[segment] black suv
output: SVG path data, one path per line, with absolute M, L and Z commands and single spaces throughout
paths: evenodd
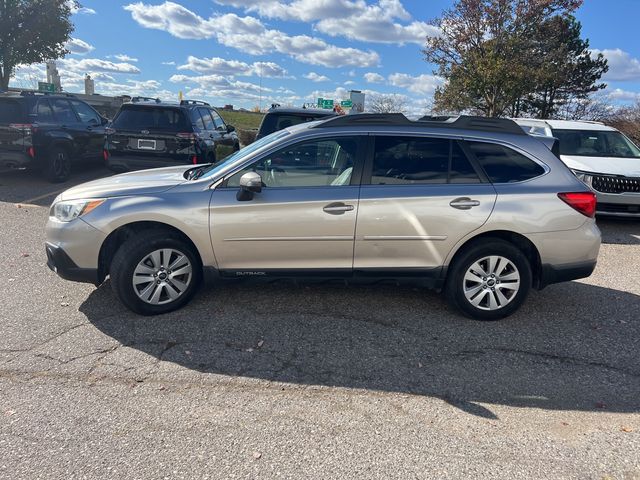
M 73 162 L 84 162 L 103 159 L 105 127 L 108 121 L 86 103 L 70 95 L 52 95 L 24 93 L 0 95 L 0 168 L 27 168 L 41 171 L 47 179 L 53 182 L 64 182 L 70 175 Z
M 117 172 L 186 164 L 213 163 L 221 160 L 240 148 L 238 138 L 234 127 L 226 124 L 216 110 L 207 103 L 193 100 L 184 100 L 177 104 L 164 103 L 153 99 L 145 99 L 122 105 L 106 132 L 105 155 L 108 168 Z
M 287 107 L 274 106 L 264 116 L 257 134 L 256 139 L 259 139 L 276 131 L 295 125 L 318 120 L 329 117 L 339 115 L 331 110 L 303 108 Z

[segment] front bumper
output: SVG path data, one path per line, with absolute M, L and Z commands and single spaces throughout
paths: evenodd
M 85 283 L 91 283 L 97 286 L 101 283 L 98 278 L 98 268 L 82 268 L 78 267 L 62 248 L 46 242 L 47 266 L 62 278 L 67 280 Z

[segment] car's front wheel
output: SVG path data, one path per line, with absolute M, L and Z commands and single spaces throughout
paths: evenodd
M 517 310 L 525 300 L 530 290 L 532 281 L 531 267 L 527 258 L 520 249 L 508 242 L 497 239 L 492 239 L 485 242 L 479 242 L 464 250 L 455 260 L 450 269 L 446 283 L 445 292 L 448 302 L 466 315 L 477 320 L 496 320 L 509 316 Z
M 125 242 L 117 251 L 111 264 L 110 271 L 112 287 L 116 295 L 124 305 L 138 314 L 151 315 L 166 313 L 184 306 L 194 295 L 202 278 L 202 265 L 192 246 L 177 234 L 165 231 L 148 231 L 136 235 Z

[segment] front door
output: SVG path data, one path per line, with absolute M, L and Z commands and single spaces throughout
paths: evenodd
M 354 268 L 356 272 L 379 273 L 397 271 L 427 276 L 430 269 L 436 274 L 454 245 L 465 236 L 485 223 L 495 204 L 496 192 L 479 168 L 470 162 L 458 141 L 444 138 L 378 135 L 375 139 L 374 154 L 363 176 L 356 234 Z
M 300 142 L 266 154 L 249 166 L 229 178 L 213 192 L 210 207 L 210 229 L 216 260 L 221 271 L 238 275 L 263 275 L 272 272 L 278 274 L 301 274 L 311 269 L 329 274 L 352 273 L 355 226 L 358 208 L 359 176 L 362 148 L 363 138 L 351 136 L 334 136 Z M 240 177 L 251 170 L 261 175 L 264 186 L 261 193 L 255 193 L 251 200 L 241 202 L 237 198 Z

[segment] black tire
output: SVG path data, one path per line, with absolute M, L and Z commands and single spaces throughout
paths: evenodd
M 522 251 L 512 244 L 506 241 L 498 239 L 488 239 L 471 244 L 457 255 L 447 274 L 445 289 L 445 295 L 449 304 L 470 318 L 478 320 L 489 321 L 502 319 L 514 313 L 525 301 L 531 288 L 532 280 L 531 267 L 529 261 Z M 500 256 L 510 261 L 519 275 L 519 289 L 508 298 L 508 302 L 494 310 L 480 308 L 484 305 L 474 306 L 465 294 L 465 284 L 469 288 L 477 285 L 483 290 L 491 290 L 486 293 L 478 289 L 478 294 L 487 297 L 492 296 L 491 278 L 488 279 L 489 285 L 484 285 L 485 281 L 476 284 L 465 281 L 465 276 L 468 270 L 477 262 L 489 256 Z M 504 288 L 504 282 L 502 287 L 493 284 L 493 288 Z M 489 298 L 482 300 L 487 303 Z M 487 304 L 483 308 L 490 308 Z
M 110 275 L 112 288 L 115 294 L 124 305 L 134 312 L 143 315 L 154 315 L 166 313 L 180 308 L 189 302 L 198 289 L 202 279 L 202 268 L 201 261 L 191 245 L 178 234 L 164 230 L 150 230 L 135 235 L 122 244 L 115 254 L 110 267 Z M 146 302 L 139 297 L 134 288 L 133 281 L 134 272 L 139 263 L 149 254 L 160 249 L 173 249 L 185 255 L 190 263 L 192 272 L 188 286 L 177 299 L 161 304 L 152 304 Z
M 66 181 L 69 177 L 71 173 L 71 160 L 69 152 L 65 147 L 53 145 L 44 161 L 44 175 L 47 180 L 53 183 L 58 183 Z
M 234 147 L 233 151 L 236 152 L 240 150 L 240 146 L 239 143 L 236 143 L 234 146 Z

